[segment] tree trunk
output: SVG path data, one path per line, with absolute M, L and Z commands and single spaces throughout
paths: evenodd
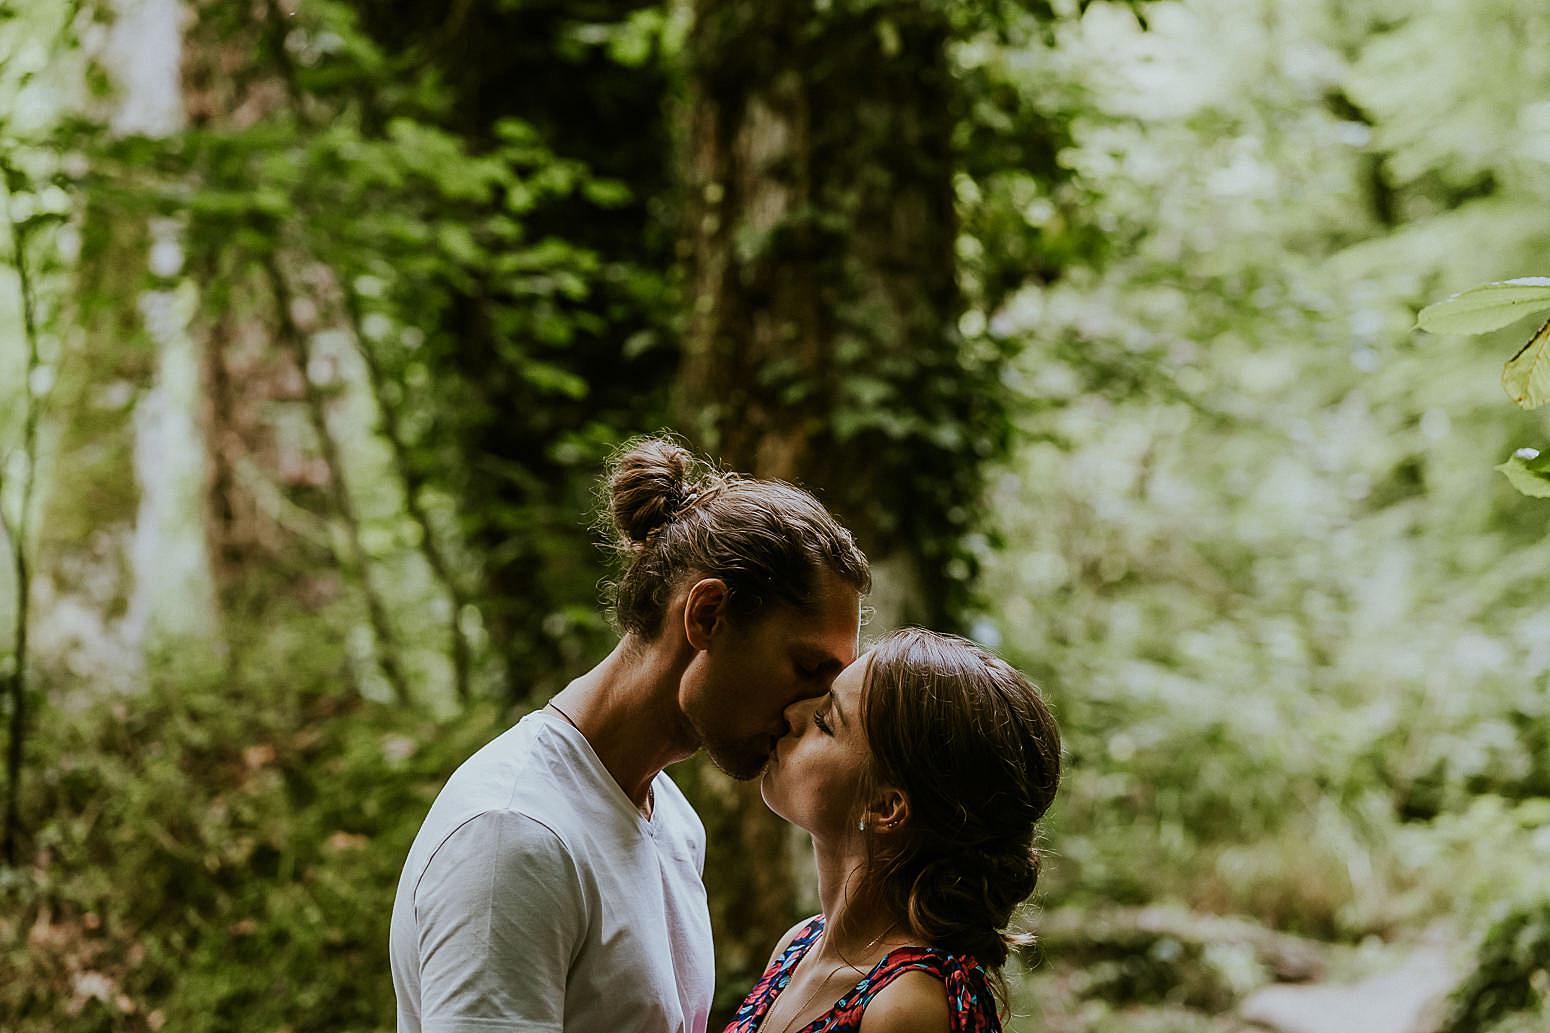
M 309 333 L 297 325 L 293 313 L 295 299 L 274 254 L 265 257 L 264 270 L 272 296 L 277 338 L 292 353 L 299 374 L 306 413 L 326 474 L 324 484 L 331 516 L 340 523 L 340 540 L 335 550 L 336 564 L 346 580 L 358 589 L 373 636 L 374 661 L 398 704 L 407 705 L 413 702 L 385 597 L 373 581 L 371 560 L 363 544 L 362 526 L 351 491 L 346 467 L 334 430 L 328 418 L 328 401 L 313 379 L 312 345 Z
M 150 228 L 150 267 L 160 284 L 137 299 L 145 331 L 157 355 L 155 383 L 138 401 L 135 414 L 135 465 L 140 497 L 132 548 L 134 587 L 129 606 L 129 624 L 143 647 L 181 653 L 190 642 L 214 643 L 216 600 L 204 530 L 207 461 L 199 421 L 202 406 L 201 361 L 189 328 L 197 303 L 197 287 L 184 273 L 182 230 L 173 220 L 154 220 Z M 182 90 L 182 5 L 176 0 L 120 0 L 106 59 L 118 87 L 118 104 L 111 121 L 114 133 L 166 137 L 180 131 L 186 123 Z
M 39 457 L 38 438 L 40 401 L 36 392 L 36 376 L 40 366 L 39 337 L 27 245 L 28 228 L 14 222 L 8 227 L 12 262 L 17 276 L 27 357 L 24 370 L 21 454 L 24 464 L 18 499 L 16 524 L 13 530 L 0 508 L 0 535 L 9 551 L 16 589 L 15 617 L 12 638 L 12 667 L 7 680 L 7 696 L 11 708 L 6 758 L 6 789 L 3 829 L 0 833 L 0 854 L 8 868 L 17 865 L 17 841 L 22 832 L 20 821 L 20 785 L 25 759 L 25 741 L 28 729 L 29 673 L 28 647 L 31 591 L 31 520 Z M 1 169 L 9 182 L 13 170 L 7 166 Z M 8 202 L 12 193 L 8 183 L 5 196 Z M 4 499 L 0 491 L 0 507 Z
M 878 587 L 887 623 L 946 623 L 944 594 L 933 590 L 942 577 L 925 545 L 943 536 L 945 501 L 918 477 L 911 439 L 920 435 L 939 385 L 958 368 L 951 142 L 953 96 L 945 58 L 949 28 L 937 5 L 922 2 L 836 3 L 821 13 L 805 0 L 700 0 L 690 46 L 691 88 L 686 160 L 690 322 L 679 389 L 680 419 L 731 468 L 803 483 L 817 493 L 855 533 L 882 573 Z M 762 804 L 755 785 L 715 793 L 701 764 L 698 796 L 712 832 L 708 868 L 723 1010 L 752 984 L 777 936 L 816 901 L 798 901 L 788 834 Z
M 946 55 L 949 27 L 935 5 L 918 1 L 836 5 L 822 15 L 798 0 L 764 4 L 702 3 L 691 46 L 692 92 L 687 159 L 691 318 L 681 379 L 680 412 L 732 466 L 806 483 L 852 528 L 882 574 L 873 603 L 887 623 L 951 624 L 954 619 L 931 548 L 964 521 L 954 509 L 970 500 L 943 497 L 921 473 L 919 443 L 951 428 L 962 347 L 954 329 L 962 305 L 954 276 L 953 93 Z

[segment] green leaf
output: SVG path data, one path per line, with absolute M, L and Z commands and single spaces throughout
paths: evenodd
M 1522 408 L 1533 409 L 1550 402 L 1550 321 L 1547 321 L 1519 351 L 1505 364 L 1502 375 L 1502 385 L 1511 399 Z
M 1550 498 L 1550 453 L 1530 448 L 1524 448 L 1518 450 L 1511 458 L 1496 467 L 1520 493 L 1526 496 L 1538 498 Z
M 584 182 L 582 188 L 583 195 L 593 203 L 605 208 L 617 208 L 629 203 L 633 195 L 628 185 L 616 180 L 597 179 Z
M 577 400 L 587 397 L 589 386 L 585 379 L 556 365 L 540 361 L 531 360 L 519 370 L 521 376 L 530 384 L 541 392 L 558 395 Z
M 1550 309 L 1550 277 L 1528 277 L 1486 284 L 1456 294 L 1445 300 L 1428 306 L 1419 313 L 1417 325 L 1420 329 L 1439 334 L 1480 334 L 1501 328 L 1523 317 Z

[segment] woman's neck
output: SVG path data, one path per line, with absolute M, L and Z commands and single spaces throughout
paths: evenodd
M 696 748 L 695 737 L 677 703 L 678 684 L 683 672 L 681 658 L 664 656 L 645 643 L 626 636 L 605 659 L 553 697 L 552 702 L 578 727 L 600 760 L 638 809 L 646 807 L 651 782 L 665 766 L 690 756 Z
M 866 892 L 863 877 L 867 859 L 864 845 L 858 836 L 846 834 L 837 842 L 813 838 L 822 911 L 826 917 L 824 935 L 817 947 L 818 957 L 827 962 L 858 964 L 882 950 L 908 939 L 907 924 L 891 913 L 873 894 Z

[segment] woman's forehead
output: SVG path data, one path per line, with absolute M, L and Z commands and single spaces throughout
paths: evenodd
M 870 671 L 870 654 L 864 654 L 844 668 L 834 680 L 832 691 L 859 698 L 864 690 Z

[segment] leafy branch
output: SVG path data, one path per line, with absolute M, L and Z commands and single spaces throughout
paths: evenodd
M 1432 333 L 1477 335 L 1494 331 L 1526 317 L 1550 312 L 1550 277 L 1530 277 L 1490 283 L 1466 290 L 1425 308 L 1419 313 L 1417 326 Z M 1530 411 L 1550 403 L 1550 320 L 1546 321 L 1504 365 L 1501 381 L 1505 392 L 1519 407 Z M 1550 497 L 1550 454 L 1533 448 L 1521 448 L 1497 468 L 1521 494 L 1543 498 Z

